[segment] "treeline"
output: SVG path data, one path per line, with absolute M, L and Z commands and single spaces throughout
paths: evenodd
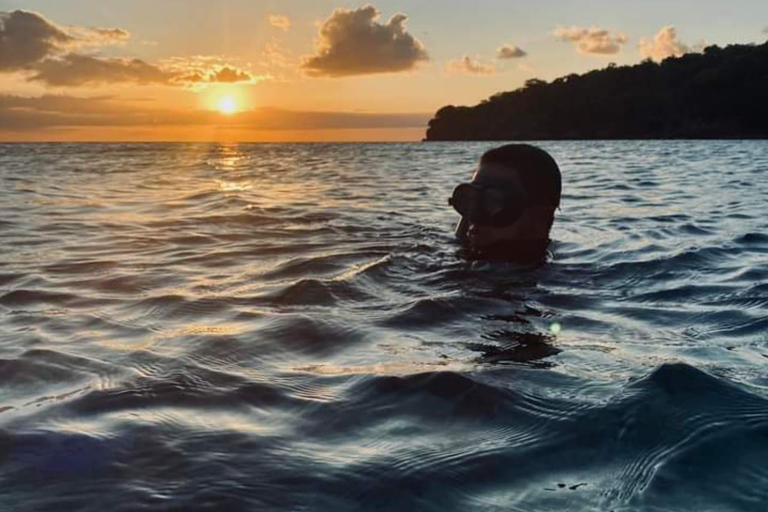
M 527 81 L 524 87 L 510 92 L 499 93 L 473 107 L 443 106 L 429 123 L 426 140 L 541 140 L 576 139 L 768 138 L 768 42 L 761 45 L 731 45 L 724 48 L 709 46 L 700 53 L 692 53 L 676 58 L 669 58 L 658 64 L 648 60 L 633 66 L 611 66 L 581 75 L 572 74 L 549 82 L 536 79 Z

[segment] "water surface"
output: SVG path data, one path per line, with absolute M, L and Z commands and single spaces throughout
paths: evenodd
M 491 511 L 638 510 L 764 511 L 768 505 L 768 142 L 543 142 L 560 164 L 564 178 L 563 204 L 556 220 L 549 264 L 535 269 L 463 261 L 451 236 L 456 217 L 445 201 L 489 144 L 283 145 L 0 145 L 0 508 L 11 511 L 265 510 L 487 510 Z

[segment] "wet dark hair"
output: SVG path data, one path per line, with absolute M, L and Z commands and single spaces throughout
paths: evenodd
M 494 163 L 508 166 L 518 171 L 530 199 L 539 204 L 544 204 L 558 207 L 561 199 L 562 180 L 559 168 L 554 159 L 545 151 L 537 147 L 526 144 L 511 144 L 492 149 L 483 154 L 480 160 L 481 165 Z

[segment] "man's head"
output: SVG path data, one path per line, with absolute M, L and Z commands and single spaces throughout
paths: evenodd
M 527 144 L 510 144 L 487 151 L 482 157 L 471 183 L 458 185 L 449 203 L 463 216 L 457 230 L 457 236 L 467 243 L 478 257 L 496 259 L 527 260 L 543 256 L 549 241 L 549 234 L 554 218 L 554 213 L 560 202 L 561 190 L 561 175 L 555 160 L 545 151 Z

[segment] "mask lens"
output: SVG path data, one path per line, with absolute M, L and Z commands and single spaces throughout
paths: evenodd
M 461 184 L 456 187 L 449 202 L 458 213 L 466 217 L 470 217 L 473 211 L 477 210 L 477 206 L 479 203 L 479 199 L 480 191 L 468 184 Z
M 509 198 L 503 193 L 489 188 L 483 195 L 483 202 L 485 213 L 491 218 L 496 216 L 505 210 L 508 206 Z
M 481 186 L 474 184 L 460 184 L 455 189 L 448 203 L 461 215 L 471 222 L 495 226 L 502 226 L 514 223 L 521 215 L 525 209 L 525 200 L 517 195 L 493 186 Z

